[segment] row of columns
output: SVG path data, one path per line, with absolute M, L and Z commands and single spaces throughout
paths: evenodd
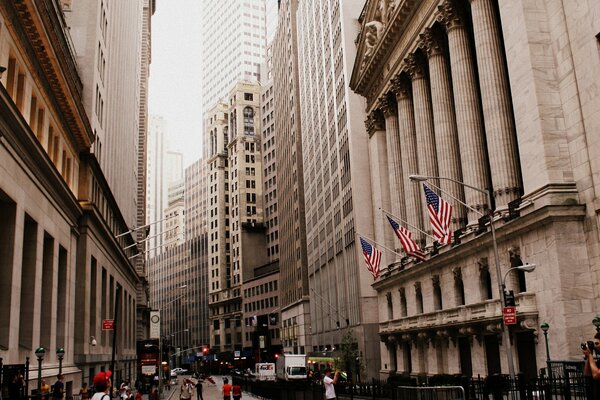
M 443 29 L 426 28 L 419 37 L 418 46 L 423 52 L 410 54 L 404 61 L 401 72 L 391 81 L 391 90 L 379 99 L 376 107 L 383 112 L 385 122 L 387 157 L 390 169 L 389 180 L 391 212 L 413 225 L 422 229 L 428 218 L 425 206 L 421 203 L 421 188 L 408 180 L 410 174 L 447 177 L 478 188 L 487 189 L 492 185 L 496 209 L 501 211 L 520 195 L 520 172 L 513 114 L 500 27 L 497 19 L 493 0 L 470 0 L 476 54 L 474 58 L 464 15 L 453 1 L 447 0 L 438 9 L 436 19 Z M 438 184 L 444 192 L 482 212 L 488 207 L 485 194 L 442 179 Z M 456 230 L 466 225 L 475 225 L 480 215 L 451 201 L 454 205 L 452 229 Z

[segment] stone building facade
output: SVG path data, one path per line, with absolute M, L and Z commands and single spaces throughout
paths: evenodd
M 360 16 L 361 32 L 357 38 L 357 55 L 350 87 L 365 97 L 374 195 L 377 205 L 419 230 L 430 231 L 421 186 L 409 181 L 409 174 L 446 177 L 492 193 L 492 222 L 496 229 L 501 275 L 525 262 L 538 265 L 530 275 L 517 271 L 507 274 L 506 288 L 515 292 L 518 323 L 510 327 L 510 338 L 517 371 L 532 375 L 544 366 L 546 355 L 539 325 L 548 321 L 550 353 L 553 359 L 580 358 L 579 340 L 595 334 L 591 323 L 599 304 L 599 243 L 598 236 L 600 144 L 596 136 L 600 123 L 599 82 L 598 41 L 600 6 L 597 2 L 462 0 L 368 0 Z M 390 265 L 374 286 L 378 294 L 382 360 L 381 375 L 394 371 L 420 374 L 459 373 L 466 375 L 508 372 L 505 341 L 501 340 L 502 318 L 499 284 L 501 277 L 496 273 L 489 219 L 480 217 L 488 212 L 485 194 L 451 181 L 431 180 L 453 206 L 454 244 L 437 249 L 426 236 L 413 229 L 415 236 L 431 253 L 426 261 L 417 263 L 407 256 Z M 376 231 L 376 241 L 385 244 L 391 231 L 380 211 L 374 217 L 387 231 Z
M 0 228 L 3 238 L 0 248 L 0 271 L 3 277 L 0 287 L 0 315 L 4 322 L 0 331 L 0 356 L 5 364 L 22 364 L 28 356 L 31 360 L 28 390 L 36 388 L 37 369 L 34 350 L 40 346 L 46 349 L 41 375 L 51 383 L 59 370 L 58 349 L 65 349 L 62 364 L 67 397 L 77 391 L 82 382 L 89 382 L 95 373 L 111 366 L 112 336 L 101 328 L 101 319 L 115 319 L 117 329 L 115 378 L 135 377 L 135 354 L 137 294 L 140 278 L 130 258 L 137 250 L 131 248 L 135 240 L 131 234 L 115 237 L 128 229 L 128 220 L 122 213 L 97 158 L 91 151 L 94 135 L 84 101 L 85 88 L 82 83 L 69 32 L 61 9 L 52 1 L 19 1 L 0 3 L 0 66 L 5 68 L 0 80 Z
M 259 83 L 245 82 L 236 83 L 228 96 L 227 102 L 215 105 L 205 116 L 206 135 L 208 172 L 207 214 L 209 277 L 209 309 L 211 345 L 213 351 L 232 353 L 241 348 L 246 327 L 240 324 L 230 324 L 230 320 L 239 321 L 243 320 L 242 305 L 242 285 L 245 279 L 253 274 L 254 268 L 267 263 L 262 172 L 261 127 L 261 111 L 260 107 L 261 89 Z

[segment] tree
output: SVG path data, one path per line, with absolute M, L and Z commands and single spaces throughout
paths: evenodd
M 349 330 L 342 339 L 340 352 L 340 356 L 336 361 L 336 368 L 347 372 L 350 380 L 353 372 L 357 375 L 359 381 L 360 379 L 360 375 L 363 370 L 362 358 L 360 356 L 360 352 L 358 348 L 358 343 L 352 331 Z

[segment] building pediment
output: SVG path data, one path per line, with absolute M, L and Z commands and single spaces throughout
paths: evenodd
M 386 58 L 413 15 L 419 6 L 420 0 L 368 0 L 359 19 L 361 28 L 356 40 L 357 48 L 357 54 L 350 83 L 350 87 L 359 94 L 366 96 L 367 88 L 371 86 L 372 81 L 379 75 L 379 69 L 383 68 Z

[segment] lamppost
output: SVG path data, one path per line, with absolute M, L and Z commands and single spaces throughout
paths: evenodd
M 451 178 L 433 176 L 411 175 L 410 174 L 409 179 L 414 182 L 423 182 L 432 179 L 444 180 L 456 183 L 464 187 L 466 187 L 486 195 L 487 203 L 487 213 L 489 217 L 491 236 L 493 245 L 493 249 L 495 261 L 495 267 L 498 280 L 498 287 L 502 310 L 503 310 L 506 305 L 505 300 L 504 283 L 500 279 L 501 273 L 500 262 L 495 229 L 493 221 L 493 214 L 491 196 L 491 190 L 482 189 Z M 506 349 L 509 372 L 511 379 L 515 379 L 515 372 L 512 351 L 512 346 L 507 325 L 503 323 L 503 340 L 506 345 Z M 462 202 L 461 203 L 477 214 L 484 216 L 484 214 L 477 210 Z
M 540 327 L 543 332 L 545 340 L 546 352 L 547 362 L 550 361 L 550 357 L 548 339 L 548 331 L 550 326 L 549 325 L 547 322 L 545 322 L 540 325 Z
M 59 375 L 62 374 L 62 365 L 63 359 L 65 352 L 64 348 L 59 348 L 56 350 L 56 354 L 59 362 Z
M 163 325 L 162 324 L 162 311 L 169 306 L 182 298 L 187 294 L 183 293 L 175 298 L 168 302 L 164 305 L 158 308 L 159 320 L 159 324 Z M 159 335 L 159 365 L 163 366 L 162 361 L 163 352 L 162 347 L 162 343 L 163 341 L 162 336 Z M 162 377 L 161 372 L 159 367 L 158 375 L 159 377 L 158 384 L 159 398 L 162 399 L 163 392 L 162 391 Z M 187 285 L 181 285 L 176 289 L 183 289 L 187 288 Z
M 39 394 L 41 391 L 42 369 L 42 362 L 44 358 L 45 354 L 45 349 L 44 347 L 40 347 L 35 350 L 35 354 L 37 358 L 38 362 L 38 382 L 37 386 L 38 392 Z
M 592 322 L 596 329 L 597 333 L 600 333 L 600 317 L 597 316 L 593 318 Z

